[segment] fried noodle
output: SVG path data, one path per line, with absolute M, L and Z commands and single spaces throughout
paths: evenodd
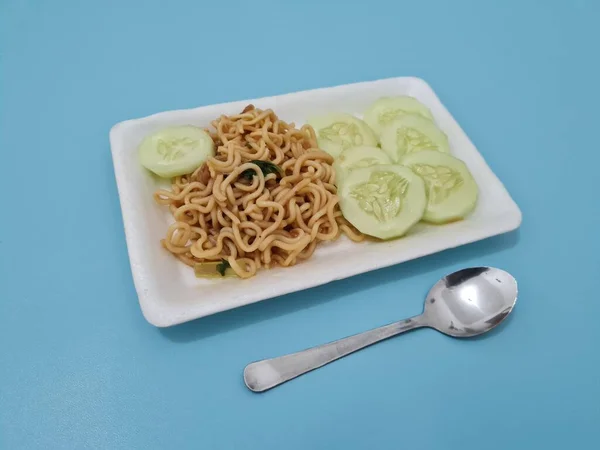
M 332 241 L 344 233 L 353 241 L 362 241 L 365 237 L 345 220 L 339 207 L 332 157 L 319 149 L 314 129 L 307 125 L 298 128 L 279 119 L 271 109 L 261 110 L 249 105 L 241 114 L 221 117 L 211 123 L 215 131 L 209 131 L 216 147 L 216 155 L 192 173 L 174 178 L 170 190 L 160 189 L 153 196 L 158 203 L 169 207 L 174 219 L 161 243 L 170 252 L 186 264 L 193 266 L 197 263 L 226 260 L 240 278 L 251 278 L 259 269 L 277 266 L 291 266 L 310 257 L 321 242 Z M 264 173 L 258 165 L 252 161 L 270 161 L 281 169 L 281 173 Z M 248 177 L 248 170 L 254 171 L 254 176 Z

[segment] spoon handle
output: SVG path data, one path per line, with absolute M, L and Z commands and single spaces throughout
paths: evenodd
M 355 335 L 351 336 L 326 344 L 283 356 L 254 362 L 246 366 L 244 370 L 244 380 L 247 387 L 254 392 L 262 392 L 336 360 L 354 352 L 376 343 L 407 331 L 425 326 L 422 315 L 397 322 Z

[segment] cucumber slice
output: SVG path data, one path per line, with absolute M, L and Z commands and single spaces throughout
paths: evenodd
M 389 239 L 403 235 L 415 224 L 421 219 L 425 210 L 427 199 L 423 180 L 407 167 L 396 165 L 379 165 L 370 167 L 353 170 L 346 175 L 340 189 L 340 206 L 345 218 L 361 232 L 382 239 Z
M 472 211 L 476 205 L 478 197 L 478 187 L 469 170 L 464 162 L 448 154 L 430 150 L 409 154 L 403 158 L 403 164 L 409 167 L 425 181 L 428 200 L 423 220 L 432 223 L 445 223 L 462 219 Z
M 165 178 L 169 178 L 193 172 L 197 168 L 215 153 L 214 142 L 208 133 L 199 127 L 191 126 L 174 126 L 159 131 L 146 137 L 138 147 L 138 156 L 141 164 L 149 170 L 159 176 Z
M 351 115 L 342 113 L 334 113 L 313 117 L 308 120 L 308 124 L 314 128 L 317 136 L 319 147 L 336 158 L 342 151 L 354 146 L 376 146 L 378 142 L 376 137 L 373 132 L 365 122 Z
M 388 164 L 392 164 L 392 162 L 388 155 L 384 151 L 377 147 L 361 146 L 357 147 L 352 147 L 345 150 L 335 160 L 333 166 L 336 172 L 337 185 L 339 186 L 347 173 L 355 169 L 369 167 L 376 165 Z
M 405 115 L 410 114 L 418 115 L 433 121 L 433 117 L 429 109 L 413 97 L 407 96 L 397 96 L 395 97 L 384 97 L 377 100 L 365 111 L 364 118 L 365 122 L 374 130 L 377 135 L 380 135 L 384 127 L 396 119 Z
M 450 149 L 447 136 L 432 122 L 420 116 L 414 115 L 405 115 L 384 127 L 381 136 L 381 144 L 382 148 L 394 161 L 399 162 L 404 155 L 427 150 L 434 150 L 445 153 L 449 153 Z

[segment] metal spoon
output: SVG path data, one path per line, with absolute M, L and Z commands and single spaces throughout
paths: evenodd
M 373 344 L 410 330 L 423 327 L 429 327 L 452 337 L 472 337 L 489 331 L 501 322 L 510 314 L 517 300 L 517 282 L 510 274 L 500 269 L 488 267 L 474 267 L 461 270 L 446 276 L 436 283 L 426 297 L 423 314 L 323 345 L 280 357 L 253 362 L 244 368 L 244 380 L 247 387 L 254 392 L 262 392 Z

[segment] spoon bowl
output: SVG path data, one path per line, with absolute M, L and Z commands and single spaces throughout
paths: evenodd
M 518 289 L 516 280 L 508 273 L 500 269 L 488 267 L 475 267 L 461 270 L 444 277 L 434 285 L 427 295 L 424 307 L 423 319 L 429 327 L 453 337 L 471 337 L 487 332 L 499 324 L 510 314 L 517 300 Z
M 457 271 L 444 277 L 433 286 L 426 298 L 422 315 L 417 316 L 323 345 L 280 357 L 254 362 L 244 368 L 244 380 L 247 387 L 254 392 L 262 392 L 373 344 L 413 329 L 425 327 L 432 328 L 447 335 L 460 338 L 477 336 L 494 328 L 508 316 L 516 303 L 518 290 L 516 280 L 508 273 L 500 269 L 489 267 L 473 267 Z

